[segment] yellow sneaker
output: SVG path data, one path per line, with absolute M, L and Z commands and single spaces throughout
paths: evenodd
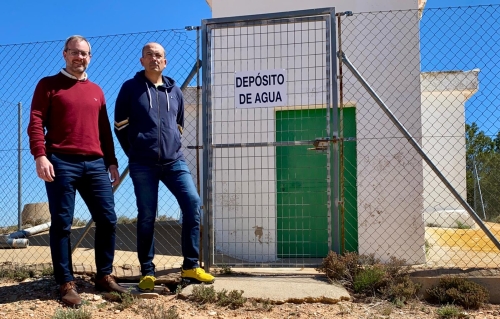
M 146 275 L 148 276 L 142 276 L 140 277 L 140 281 L 138 286 L 138 290 L 142 292 L 150 292 L 154 291 L 155 283 L 156 278 L 155 277 L 151 275 Z
M 210 284 L 214 282 L 215 278 L 210 274 L 205 272 L 203 268 L 199 267 L 187 270 L 182 269 L 181 272 L 181 278 L 187 281 L 198 283 L 203 283 Z

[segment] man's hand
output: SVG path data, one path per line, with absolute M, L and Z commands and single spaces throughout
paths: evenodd
M 53 166 L 47 158 L 46 156 L 41 156 L 37 158 L 36 159 L 36 169 L 38 177 L 47 182 L 51 182 L 54 181 L 55 174 Z
M 118 169 L 116 165 L 110 165 L 109 168 L 109 170 L 111 177 L 112 186 L 114 186 L 118 185 L 120 177 L 120 175 Z

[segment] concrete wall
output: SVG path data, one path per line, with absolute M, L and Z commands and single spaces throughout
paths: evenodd
M 352 74 L 344 68 L 344 98 L 356 103 L 357 115 L 358 214 L 359 254 L 373 254 L 385 262 L 392 256 L 406 260 L 410 263 L 421 263 L 425 261 L 424 244 L 424 227 L 421 213 L 423 206 L 423 170 L 421 158 Z M 419 27 L 418 11 L 379 12 L 355 15 L 344 19 L 342 29 L 350 31 L 343 34 L 343 50 L 352 63 L 389 108 L 396 117 L 417 141 L 421 140 Z
M 479 70 L 466 71 L 434 72 L 423 73 L 421 77 L 422 103 L 422 129 L 423 133 L 422 144 L 423 149 L 433 162 L 465 200 L 466 198 L 466 152 L 465 129 L 465 103 L 478 89 L 478 78 Z M 431 169 L 424 162 L 424 217 L 426 224 L 432 224 L 444 227 L 456 227 L 458 221 L 470 226 L 476 225 L 473 220 Z
M 335 7 L 337 12 L 343 11 L 364 12 L 399 10 L 418 9 L 418 0 L 382 0 L 378 1 L 356 0 L 312 0 L 308 1 L 298 0 L 256 0 L 252 1 L 240 0 L 211 0 L 212 18 L 235 16 L 239 16 L 266 13 L 302 10 L 317 8 Z
M 357 107 L 358 167 L 358 208 L 359 250 L 360 254 L 372 254 L 385 261 L 392 256 L 405 259 L 410 263 L 421 263 L 425 261 L 424 243 L 423 206 L 423 166 L 419 157 L 352 75 L 344 71 L 349 102 Z M 415 12 L 402 12 L 402 19 L 393 13 L 379 13 L 371 20 L 362 15 L 346 18 L 351 30 L 343 39 L 343 48 L 353 63 L 411 133 L 420 141 L 421 135 L 419 28 L 419 15 Z M 228 150 L 216 151 L 215 180 L 234 181 L 216 185 L 215 213 L 223 217 L 215 222 L 217 243 L 228 244 L 219 248 L 231 255 L 254 261 L 272 261 L 275 253 L 276 231 L 272 224 L 275 220 L 275 174 L 273 147 L 232 153 Z M 278 51 L 292 44 L 296 53 L 290 58 L 290 51 L 281 51 L 289 58 L 281 59 L 277 56 L 266 56 L 270 50 L 244 50 L 228 59 L 241 59 L 246 63 L 228 63 L 227 51 L 212 51 L 213 105 L 216 119 L 221 119 L 214 126 L 214 143 L 235 142 L 234 138 L 244 142 L 270 141 L 274 138 L 273 109 L 235 110 L 231 102 L 231 75 L 238 71 L 280 68 L 295 69 L 302 78 L 290 76 L 289 96 L 301 97 L 301 94 L 315 92 L 311 98 L 289 99 L 289 106 L 326 103 L 324 84 L 320 81 L 309 81 L 300 72 L 307 69 L 317 71 L 319 61 L 308 61 L 304 57 L 311 44 L 301 48 L 296 39 L 288 44 L 282 37 Z M 213 18 L 327 7 L 335 7 L 337 12 L 349 10 L 355 13 L 360 12 L 417 9 L 417 0 L 354 1 L 334 1 L 320 0 L 302 1 L 290 0 L 274 1 L 212 0 Z M 217 30 L 214 40 L 214 48 L 249 44 L 248 28 L 239 34 L 234 30 Z M 244 172 L 249 168 L 251 182 L 247 183 L 224 169 L 238 164 Z M 262 227 L 262 223 L 266 224 L 263 245 L 252 231 L 255 227 Z M 240 124 L 241 119 L 247 121 L 254 133 L 248 136 Z M 241 211 L 247 203 L 254 204 L 257 209 Z M 261 34 L 275 33 L 276 29 L 258 29 Z M 307 34 L 321 42 L 317 35 L 325 33 L 318 27 L 319 34 Z M 239 43 L 231 43 L 231 38 L 240 39 Z M 251 42 L 252 47 L 259 46 L 258 42 Z M 320 47 L 311 49 L 320 52 Z

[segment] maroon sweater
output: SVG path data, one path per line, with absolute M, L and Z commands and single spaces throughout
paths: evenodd
M 87 80 L 81 81 L 70 78 L 62 73 L 41 79 L 37 85 L 33 96 L 28 131 L 31 152 L 35 158 L 52 153 L 74 154 L 104 157 L 107 166 L 112 165 L 117 165 L 117 160 L 115 156 L 114 145 L 103 92 L 99 86 Z

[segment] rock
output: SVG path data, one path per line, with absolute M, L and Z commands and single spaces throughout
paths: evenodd
M 102 299 L 103 298 L 99 295 L 94 295 L 93 298 L 94 301 L 98 301 Z
M 214 316 L 217 315 L 217 312 L 213 311 L 212 311 L 208 312 L 209 317 L 210 316 Z

